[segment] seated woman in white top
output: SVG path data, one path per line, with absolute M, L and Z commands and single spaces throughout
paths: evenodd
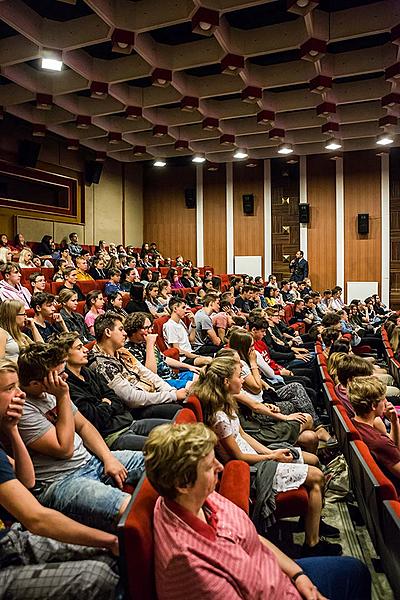
M 258 467 L 264 461 L 274 461 L 278 462 L 272 484 L 273 493 L 297 489 L 304 484 L 309 494 L 309 504 L 305 522 L 305 542 L 302 550 L 306 556 L 329 555 L 339 555 L 342 551 L 340 544 L 330 544 L 320 538 L 320 521 L 322 505 L 322 491 L 324 484 L 324 475 L 317 467 L 303 464 L 301 456 L 295 463 L 291 451 L 286 448 L 272 450 L 259 443 L 251 436 L 243 431 L 237 415 L 237 408 L 233 396 L 239 394 L 242 388 L 241 366 L 239 360 L 225 356 L 216 358 L 200 372 L 198 380 L 192 387 L 190 391 L 198 397 L 202 405 L 204 421 L 216 434 L 218 439 L 217 452 L 224 462 L 234 459 L 242 460 Z
M 33 319 L 26 316 L 26 310 L 23 304 L 17 300 L 6 300 L 0 304 L 0 358 L 5 358 L 17 363 L 20 349 L 32 343 L 32 340 L 36 342 L 44 342 L 37 329 Z M 31 331 L 32 339 L 22 332 L 23 328 L 27 328 Z

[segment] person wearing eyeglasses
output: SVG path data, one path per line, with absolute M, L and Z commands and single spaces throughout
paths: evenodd
M 6 300 L 0 304 L 0 357 L 17 362 L 20 350 L 25 347 L 30 345 L 32 341 L 43 342 L 42 338 L 33 319 L 27 317 L 24 305 L 18 300 Z M 31 335 L 27 336 L 23 329 L 27 329 Z

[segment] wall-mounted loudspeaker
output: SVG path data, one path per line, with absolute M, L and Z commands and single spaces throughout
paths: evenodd
M 91 186 L 93 183 L 98 184 L 100 180 L 103 168 L 103 162 L 97 162 L 94 160 L 85 161 L 85 168 L 84 172 L 85 184 Z
M 358 220 L 357 218 L 358 224 L 358 233 L 364 235 L 369 233 L 369 214 L 367 213 L 360 213 L 362 214 L 358 214 Z
M 35 167 L 37 162 L 41 146 L 39 143 L 33 141 L 27 140 L 20 140 L 18 146 L 17 161 L 19 165 L 29 167 Z
M 299 206 L 299 223 L 308 224 L 310 219 L 310 217 L 309 204 L 305 203 L 300 203 Z
M 254 215 L 254 195 L 252 194 L 245 194 L 242 196 L 243 206 L 243 211 L 245 215 Z
M 191 209 L 196 208 L 196 190 L 193 188 L 187 188 L 189 189 L 185 189 L 185 207 Z

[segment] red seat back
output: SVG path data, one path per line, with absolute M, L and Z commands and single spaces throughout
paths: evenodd
M 153 331 L 158 334 L 157 335 L 157 346 L 161 352 L 163 352 L 168 348 L 164 340 L 163 333 L 163 325 L 168 321 L 170 317 L 168 315 L 166 316 L 160 317 L 154 320 L 153 325 Z
M 174 423 L 177 424 L 185 424 L 196 423 L 197 421 L 196 415 L 194 413 L 191 409 L 187 408 L 183 408 L 175 415 L 174 419 Z
M 186 403 L 194 413 L 196 415 L 198 423 L 199 422 L 203 422 L 203 414 L 202 407 L 200 401 L 196 395 L 192 394 L 187 398 Z

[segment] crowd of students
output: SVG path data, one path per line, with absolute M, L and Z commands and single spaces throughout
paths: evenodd
M 382 363 L 383 349 L 380 328 L 383 323 L 400 324 L 376 296 L 344 305 L 339 287 L 319 293 L 313 289 L 309 278 L 297 282 L 299 269 L 293 269 L 293 280 L 277 283 L 276 277 L 216 276 L 208 269 L 201 271 L 179 255 L 174 262 L 162 256 L 155 243 L 143 245 L 140 250 L 100 241 L 93 256 L 79 244 L 77 233 L 73 233 L 56 248 L 51 236 L 44 236 L 36 251 L 43 269 L 29 275 L 29 289 L 21 284 L 21 270 L 36 258 L 20 233 L 11 245 L 3 234 L 0 238 L 5 259 L 0 268 L 0 413 L 4 449 L 0 448 L 0 504 L 9 514 L 0 515 L 5 523 L 18 522 L 0 532 L 0 587 L 16 598 L 46 598 L 57 592 L 76 599 L 85 591 L 90 599 L 122 595 L 118 585 L 116 525 L 131 499 L 125 484 L 136 484 L 147 463 L 149 480 L 166 500 L 156 511 L 156 530 L 169 536 L 172 525 L 210 540 L 218 529 L 212 515 L 222 501 L 213 493 L 221 463 L 237 458 L 250 464 L 254 483 L 254 522 L 259 533 L 265 535 L 274 519 L 276 493 L 306 487 L 309 499 L 302 554 L 312 560 L 323 556 L 333 572 L 352 573 L 347 584 L 329 587 L 330 598 L 368 599 L 369 576 L 357 562 L 340 562 L 339 530 L 321 519 L 325 480 L 318 453 L 321 448 L 337 449 L 338 443 L 330 428 L 320 390 L 314 343 L 320 339 L 327 355 L 332 376 L 337 377 L 337 392 L 376 459 L 400 489 L 400 433 L 395 403 L 400 391 Z M 204 576 L 204 560 L 199 562 L 197 542 L 186 542 L 183 562 L 171 567 L 178 542 L 167 544 L 160 536 L 156 550 L 156 579 L 159 598 L 183 598 L 182 578 L 199 583 L 196 598 L 252 598 L 256 597 L 323 598 L 328 580 L 318 568 L 296 570 L 292 561 L 263 539 L 257 543 L 250 523 L 243 524 L 262 572 L 272 568 L 279 583 L 273 592 L 273 582 L 254 582 L 255 577 L 239 569 L 231 581 L 225 571 L 233 559 L 224 543 L 217 551 L 213 577 Z M 206 427 L 181 429 L 169 425 L 190 392 L 200 398 Z M 63 282 L 56 295 L 47 292 L 49 263 L 55 267 L 51 280 Z M 93 289 L 85 295 L 79 284 L 93 281 Z M 169 443 L 176 458 L 175 467 L 167 461 Z M 92 563 L 91 577 L 85 578 L 87 560 Z M 222 507 L 221 523 L 233 508 Z M 197 483 L 205 463 L 207 474 Z M 164 279 L 159 269 L 169 268 Z M 103 290 L 95 287 L 103 279 Z M 77 589 L 71 589 L 72 576 Z

